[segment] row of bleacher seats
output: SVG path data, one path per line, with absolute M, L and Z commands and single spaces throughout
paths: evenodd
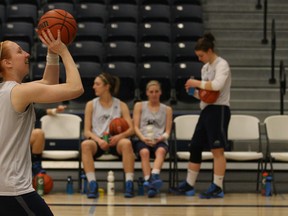
M 148 1 L 91 1 L 87 2 L 81 1 L 37 1 L 29 1 L 8 1 L 4 4 L 0 5 L 3 10 L 1 14 L 2 28 L 0 35 L 1 40 L 9 39 L 18 42 L 23 49 L 31 53 L 31 70 L 30 79 L 34 80 L 39 79 L 42 75 L 47 50 L 36 37 L 35 28 L 39 18 L 45 11 L 56 8 L 61 8 L 71 12 L 76 18 L 78 25 L 78 31 L 75 40 L 69 48 L 79 68 L 83 82 L 87 88 L 84 95 L 77 99 L 80 103 L 95 97 L 92 87 L 95 76 L 104 70 L 120 77 L 121 83 L 119 97 L 126 102 L 137 99 L 145 99 L 145 85 L 149 79 L 158 79 L 162 84 L 163 90 L 162 101 L 167 101 L 171 98 L 187 102 L 196 102 L 187 95 L 184 88 L 184 83 L 189 76 L 200 77 L 200 71 L 202 64 L 198 62 L 194 52 L 194 47 L 196 39 L 203 34 L 204 29 L 202 21 L 202 12 L 201 7 L 195 0 L 185 1 Z M 61 76 L 60 81 L 65 80 L 65 76 Z

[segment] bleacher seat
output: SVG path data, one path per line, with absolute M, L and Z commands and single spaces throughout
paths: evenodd
M 0 4 L 0 25 L 5 22 L 6 22 L 6 6 L 2 4 Z
M 134 4 L 125 4 L 121 3 L 123 4 L 112 4 L 108 6 L 109 22 L 117 22 L 121 21 L 128 22 L 133 22 L 137 23 L 138 21 L 139 15 L 138 6 Z
M 179 42 L 173 43 L 172 49 L 173 61 L 175 63 L 185 61 L 198 61 L 198 58 L 194 50 L 196 43 L 196 41 L 183 41 Z
M 95 41 L 89 41 L 83 40 L 81 41 L 76 41 L 71 43 L 68 48 L 72 54 L 75 61 L 86 61 L 97 62 L 101 64 L 102 64 L 104 56 L 104 50 L 103 43 Z
M 31 22 L 35 26 L 38 20 L 38 12 L 37 5 L 30 4 L 24 3 L 15 3 L 7 6 L 7 21 L 20 21 Z
M 127 61 L 136 63 L 138 58 L 138 53 L 137 55 L 138 50 L 137 47 L 137 43 L 132 41 L 111 41 L 106 44 L 106 62 L 121 61 Z
M 16 21 L 14 22 L 7 22 L 3 24 L 3 40 L 11 40 L 24 41 L 28 42 L 31 46 L 33 45 L 35 29 L 33 24 L 29 22 L 20 21 Z
M 171 50 L 171 43 L 163 41 L 149 41 L 145 42 L 141 42 L 139 46 L 139 53 L 140 61 L 143 62 L 156 61 L 160 61 L 171 62 L 171 55 L 172 57 Z
M 180 5 L 176 5 L 172 6 L 173 22 L 180 22 L 187 21 L 198 22 L 202 23 L 203 21 L 203 15 L 202 8 L 200 5 L 190 4 L 178 4 Z
M 56 1 L 54 2 L 50 2 L 49 4 L 49 2 L 42 6 L 43 10 L 44 13 L 50 10 L 57 9 L 61 9 L 66 11 L 71 14 L 71 15 L 75 17 L 75 12 L 74 3 L 68 2 L 60 2 Z
M 204 30 L 204 26 L 202 23 L 194 22 L 190 22 L 184 21 L 186 22 L 176 22 L 172 24 L 172 30 L 173 40 L 174 42 L 178 42 L 187 40 L 189 41 L 194 40 L 196 41 L 199 37 L 203 36 Z
M 177 101 L 183 102 L 186 103 L 194 103 L 199 101 L 199 100 L 193 97 L 188 95 L 184 87 L 187 80 L 192 76 L 197 79 L 201 80 L 201 69 L 203 65 L 202 63 L 193 61 L 185 61 L 187 62 L 182 62 L 174 64 L 173 71 L 173 76 L 174 84 L 176 92 L 176 97 Z
M 172 82 L 172 64 L 167 62 L 152 61 L 150 62 L 140 63 L 139 74 L 139 78 L 140 96 L 142 100 L 147 100 L 146 91 L 146 84 L 151 80 L 156 80 L 160 82 L 161 84 L 162 90 L 162 94 L 160 98 L 161 101 L 167 101 L 171 98 Z
M 108 18 L 107 6 L 105 4 L 93 3 L 78 3 L 75 8 L 76 12 L 75 11 L 76 15 L 77 22 L 90 21 L 97 22 L 106 23 Z
M 170 42 L 171 40 L 171 28 L 170 23 L 162 22 L 148 22 L 144 23 L 140 23 L 139 30 L 139 40 L 142 41 L 151 41 L 149 40 L 158 41 L 163 41 Z
M 125 102 L 129 102 L 135 99 L 136 98 L 137 78 L 137 67 L 136 63 L 130 62 L 121 61 L 121 62 L 117 61 L 115 62 L 109 62 L 104 65 L 104 71 L 109 73 L 115 76 L 118 76 L 120 80 L 120 86 L 119 91 L 117 97 L 121 100 Z
M 77 31 L 75 40 L 92 40 L 100 42 L 106 42 L 107 32 L 105 25 L 103 23 L 86 21 L 84 22 L 79 22 L 77 23 L 78 27 L 78 31 Z
M 138 40 L 138 26 L 136 23 L 132 22 L 109 22 L 107 26 L 107 40 L 108 42 L 112 41 L 121 40 L 128 41 L 132 41 L 137 42 Z
M 141 15 L 141 22 L 155 22 L 153 21 L 160 22 L 165 22 L 169 23 L 171 20 L 170 6 L 169 5 L 159 4 L 145 4 L 140 7 Z

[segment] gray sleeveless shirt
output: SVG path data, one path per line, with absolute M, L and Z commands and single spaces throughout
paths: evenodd
M 142 109 L 140 123 L 140 130 L 142 134 L 146 137 L 151 137 L 151 134 L 154 139 L 159 137 L 165 132 L 166 126 L 166 110 L 167 106 L 164 104 L 160 103 L 160 107 L 158 111 L 159 112 L 151 112 L 148 106 L 148 101 L 144 101 L 146 102 L 142 102 Z M 169 142 L 165 141 L 167 145 L 168 143 Z
M 18 83 L 11 81 L 0 83 L 0 105 L 1 109 L 0 116 L 0 168 L 1 172 L 0 183 L 0 195 L 5 196 L 15 196 L 25 194 L 34 191 L 32 184 L 31 156 L 30 149 L 30 140 L 31 132 L 34 126 L 35 120 L 35 112 L 32 104 L 28 106 L 25 112 L 19 113 L 15 111 L 11 103 L 11 91 Z
M 93 100 L 93 104 L 92 123 L 92 130 L 98 137 L 102 137 L 104 132 L 109 132 L 109 125 L 110 123 L 114 118 L 121 117 L 121 113 L 120 100 L 114 97 L 112 97 L 113 102 L 111 107 L 109 108 L 104 108 L 101 104 L 98 97 L 94 99 Z

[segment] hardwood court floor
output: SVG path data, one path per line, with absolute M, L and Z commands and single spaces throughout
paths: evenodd
M 52 193 L 54 194 L 45 195 L 44 198 L 53 212 L 55 216 L 92 216 L 96 215 L 107 216 L 167 216 L 171 215 L 176 216 L 234 216 L 284 216 L 288 215 L 288 194 L 280 194 L 276 196 L 268 197 L 264 197 L 259 194 L 234 193 L 228 194 L 227 193 L 223 199 L 213 199 L 207 200 L 199 199 L 196 195 L 195 197 L 177 196 L 163 193 L 154 198 L 148 198 L 145 196 L 136 196 L 130 199 L 123 197 L 123 194 L 118 193 L 114 196 L 102 196 L 97 199 L 87 199 L 85 195 L 79 194 L 68 195 L 61 193 Z

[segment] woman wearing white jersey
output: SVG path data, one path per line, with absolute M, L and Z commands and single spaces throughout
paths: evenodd
M 54 39 L 49 29 L 46 33 L 42 33 L 43 37 L 40 36 L 41 41 L 48 47 L 47 61 L 42 80 L 31 82 L 21 83 L 23 79 L 29 72 L 29 61 L 30 55 L 26 52 L 16 43 L 8 40 L 0 43 L 0 72 L 3 77 L 3 81 L 0 85 L 0 105 L 1 109 L 0 116 L 0 168 L 1 172 L 0 185 L 0 214 L 17 216 L 28 215 L 34 215 L 49 216 L 53 214 L 45 202 L 35 191 L 32 186 L 31 154 L 30 147 L 30 137 L 35 121 L 35 115 L 33 103 L 51 103 L 69 100 L 79 96 L 84 92 L 80 76 L 74 61 L 66 46 L 60 40 L 61 36 L 59 30 L 57 39 Z M 66 73 L 66 82 L 59 85 L 59 56 L 61 57 L 65 67 Z
M 207 33 L 196 42 L 195 51 L 199 59 L 204 65 L 201 71 L 201 76 L 202 80 L 188 79 L 185 85 L 186 90 L 193 88 L 216 91 L 220 91 L 220 94 L 217 100 L 212 104 L 208 104 L 203 101 L 200 102 L 201 114 L 191 141 L 190 152 L 190 159 L 188 165 L 187 178 L 177 187 L 176 192 L 192 196 L 195 194 L 194 187 L 201 165 L 201 154 L 204 148 L 210 149 L 213 155 L 214 165 L 214 176 L 213 181 L 207 191 L 200 194 L 199 198 L 220 198 L 224 197 L 223 188 L 223 183 L 226 167 L 226 160 L 224 154 L 224 149 L 228 147 L 227 136 L 228 126 L 231 114 L 230 111 L 230 97 L 231 75 L 230 67 L 226 60 L 217 55 L 214 50 L 214 44 L 215 38 L 211 33 Z M 196 89 L 193 96 L 199 98 L 199 91 Z
M 168 139 L 171 131 L 172 123 L 172 108 L 161 103 L 160 104 L 161 88 L 160 84 L 157 80 L 153 80 L 147 83 L 146 90 L 146 94 L 148 98 L 148 101 L 140 102 L 136 103 L 134 107 L 133 117 L 134 125 L 135 132 L 138 138 L 134 145 L 135 152 L 140 156 L 141 160 L 142 169 L 145 181 L 144 186 L 148 187 L 148 197 L 152 197 L 156 196 L 157 192 L 161 187 L 163 182 L 160 178 L 160 172 L 166 155 L 168 151 Z M 150 165 L 150 155 L 155 157 L 152 172 Z
M 124 196 L 130 198 L 134 196 L 133 190 L 134 166 L 134 161 L 135 157 L 133 151 L 131 140 L 128 138 L 134 134 L 133 126 L 128 106 L 113 95 L 117 94 L 120 82 L 118 78 L 107 73 L 102 73 L 95 78 L 93 88 L 97 97 L 97 98 L 87 102 L 85 109 L 84 134 L 86 138 L 81 144 L 82 156 L 82 160 L 89 185 L 87 196 L 89 198 L 96 198 L 99 196 L 98 191 L 98 185 L 95 173 L 94 159 L 99 157 L 107 151 L 118 156 L 122 156 L 123 167 L 125 174 L 125 191 Z M 104 132 L 109 132 L 109 125 L 112 120 L 118 117 L 123 117 L 127 122 L 130 128 L 124 132 L 113 136 L 109 138 L 109 143 L 103 138 Z

